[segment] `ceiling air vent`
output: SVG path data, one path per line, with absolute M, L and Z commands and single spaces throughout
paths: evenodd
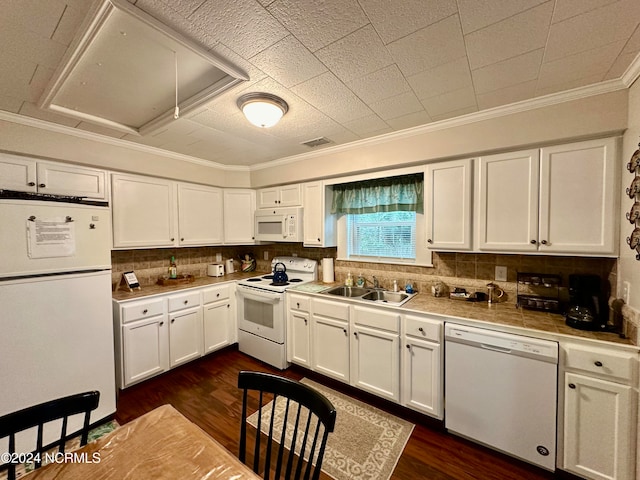
M 318 137 L 320 138 L 313 139 L 302 143 L 302 145 L 305 145 L 311 148 L 313 148 L 324 145 L 328 144 L 333 143 L 331 140 L 325 137 Z

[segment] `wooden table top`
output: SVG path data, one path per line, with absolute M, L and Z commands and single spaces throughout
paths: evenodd
M 63 461 L 62 457 L 57 461 L 32 472 L 26 476 L 29 480 L 54 479 L 74 480 L 129 479 L 235 479 L 260 479 L 255 473 L 224 447 L 187 419 L 170 405 L 164 405 L 126 424 L 107 435 L 67 455 Z

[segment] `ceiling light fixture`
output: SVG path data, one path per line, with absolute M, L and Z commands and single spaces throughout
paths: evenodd
M 258 127 L 264 128 L 268 128 L 276 125 L 288 110 L 288 105 L 284 100 L 274 95 L 266 93 L 251 93 L 241 96 L 237 101 L 237 105 L 242 111 L 249 122 Z

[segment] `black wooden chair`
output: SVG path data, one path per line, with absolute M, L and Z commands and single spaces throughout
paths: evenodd
M 253 471 L 259 474 L 263 471 L 265 480 L 269 480 L 272 469 L 275 469 L 274 479 L 319 479 L 328 434 L 334 430 L 336 415 L 335 409 L 329 400 L 319 392 L 308 386 L 290 379 L 268 373 L 240 371 L 238 381 L 238 387 L 244 390 L 242 411 L 239 452 L 239 459 L 246 464 L 248 390 L 257 391 L 259 395 L 257 427 L 253 449 Z M 263 406 L 272 395 L 273 400 L 264 456 L 264 461 L 262 470 L 260 466 L 261 452 L 261 431 L 263 424 Z M 277 397 L 284 397 L 279 401 L 285 401 L 283 425 L 287 425 L 289 417 L 294 417 L 292 431 L 287 432 L 287 428 L 282 428 L 282 433 L 274 433 L 274 422 L 276 402 Z M 274 440 L 277 444 L 277 457 L 273 459 Z M 293 447 L 299 445 L 299 452 Z M 283 467 L 286 462 L 286 467 L 283 475 Z
M 90 423 L 90 412 L 97 408 L 100 394 L 97 390 L 73 395 L 49 401 L 14 412 L 0 417 L 0 440 L 9 436 L 8 449 L 8 454 L 16 454 L 16 434 L 23 431 L 37 426 L 36 448 L 30 452 L 35 460 L 34 465 L 36 469 L 42 466 L 42 454 L 58 445 L 58 452 L 64 453 L 65 443 L 71 436 L 67 436 L 67 423 L 70 416 L 84 413 L 84 422 L 81 431 L 81 447 L 87 443 Z M 62 425 L 59 439 L 43 446 L 43 430 L 45 424 L 62 418 Z M 0 465 L 0 471 L 8 469 L 8 480 L 15 480 L 17 463 L 9 462 Z

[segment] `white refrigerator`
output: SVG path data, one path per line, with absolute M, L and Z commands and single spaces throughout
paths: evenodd
M 105 206 L 45 201 L 0 199 L 0 415 L 59 397 L 91 390 L 100 391 L 100 404 L 91 417 L 92 424 L 111 415 L 116 411 L 116 397 L 111 297 L 111 232 L 109 208 Z M 82 419 L 78 416 L 69 421 L 69 432 L 79 431 Z

